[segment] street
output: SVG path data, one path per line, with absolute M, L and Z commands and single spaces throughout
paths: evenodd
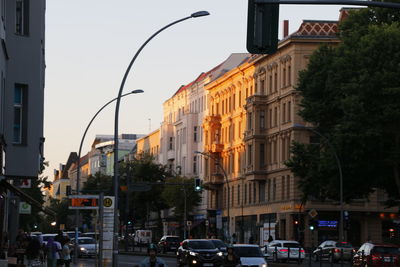
M 317 262 L 311 261 L 311 266 L 308 258 L 300 265 L 294 262 L 286 263 L 274 263 L 268 262 L 270 267 L 290 267 L 288 266 L 297 267 L 299 266 L 304 267 L 351 267 L 351 264 L 348 262 L 344 262 L 343 265 L 340 263 L 331 263 L 327 261 Z M 133 255 L 129 255 L 119 254 L 119 266 L 131 266 L 138 265 L 146 256 Z M 96 266 L 96 261 L 92 258 L 81 258 L 76 265 L 71 263 L 71 266 L 84 267 L 89 267 Z M 176 262 L 176 258 L 168 256 L 169 257 L 161 257 L 166 263 L 168 267 L 173 267 L 177 266 Z

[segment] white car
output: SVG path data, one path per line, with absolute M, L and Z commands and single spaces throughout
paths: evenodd
M 258 245 L 248 244 L 234 244 L 233 247 L 234 253 L 239 257 L 240 257 L 241 266 L 250 266 L 267 267 L 267 263 Z
M 58 234 L 42 234 L 41 237 L 42 240 L 44 245 L 47 245 L 47 243 L 51 237 L 53 240 L 54 240 L 57 235 Z
M 281 262 L 292 261 L 296 261 L 300 263 L 304 260 L 305 256 L 305 249 L 300 246 L 299 242 L 290 240 L 276 240 L 270 242 L 262 249 L 266 258 L 270 259 L 274 262 L 283 261 Z
M 94 239 L 90 237 L 78 237 L 78 257 L 86 256 L 89 257 L 94 256 L 97 254 L 98 250 L 98 245 Z M 70 245 L 70 249 L 72 255 L 73 254 L 75 243 L 75 239 L 71 239 Z

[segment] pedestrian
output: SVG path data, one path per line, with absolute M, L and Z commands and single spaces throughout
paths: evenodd
M 64 237 L 64 242 L 62 246 L 62 253 L 61 253 L 64 266 L 67 267 L 71 266 L 70 265 L 71 260 L 69 244 L 70 239 L 67 236 L 65 239 Z
M 232 236 L 232 243 L 235 244 L 236 244 L 237 240 L 237 236 L 236 233 L 233 233 Z
M 270 235 L 269 234 L 268 243 L 269 243 L 273 241 L 273 237 Z
M 239 265 L 240 265 L 240 257 L 237 256 L 234 252 L 233 246 L 232 245 L 228 245 L 227 250 L 227 254 L 225 258 L 222 266 L 225 267 L 235 267 Z
M 53 239 L 54 238 L 50 238 L 47 243 L 46 248 L 47 263 L 47 267 L 56 267 L 58 262 L 56 261 L 60 259 L 61 244 Z
M 27 264 L 27 266 L 39 266 L 41 265 L 40 254 L 41 246 L 39 240 L 38 241 L 37 237 L 29 237 L 28 240 L 29 240 L 28 243 L 26 250 Z
M 163 260 L 161 258 L 157 257 L 157 249 L 156 245 L 152 244 L 150 244 L 148 248 L 148 257 L 147 257 L 140 263 L 140 267 L 167 267 L 167 266 Z

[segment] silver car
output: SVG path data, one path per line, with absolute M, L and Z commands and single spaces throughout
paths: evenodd
M 283 262 L 290 261 L 296 261 L 300 263 L 304 260 L 305 256 L 305 251 L 297 241 L 287 240 L 276 240 L 272 241 L 262 249 L 266 258 L 271 259 L 274 263 L 279 261 Z
M 94 239 L 90 237 L 79 237 L 78 240 L 78 257 L 86 256 L 87 257 L 91 257 L 96 255 L 98 251 L 98 245 Z M 74 250 L 75 243 L 75 239 L 71 239 L 70 246 L 71 250 L 71 254 L 73 254 Z

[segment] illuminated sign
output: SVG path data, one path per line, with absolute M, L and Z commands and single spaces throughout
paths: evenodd
M 318 223 L 318 227 L 334 228 L 336 228 L 338 224 L 338 221 L 331 221 L 319 220 Z
M 69 209 L 98 209 L 98 196 L 96 195 L 73 195 L 69 196 Z

